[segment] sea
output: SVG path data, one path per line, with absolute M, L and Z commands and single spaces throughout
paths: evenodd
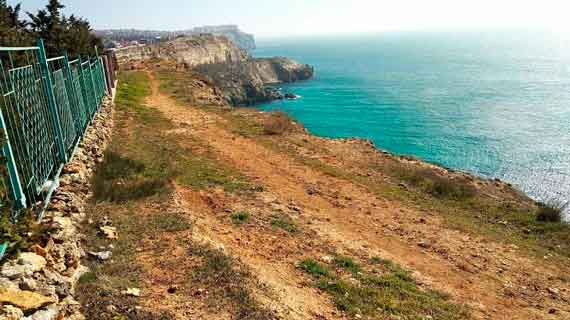
M 299 95 L 300 99 L 274 102 L 258 106 L 263 110 L 282 110 L 300 122 L 313 134 L 324 137 L 369 139 L 380 149 L 399 155 L 407 155 L 449 168 L 468 172 L 486 178 L 497 178 L 512 184 L 538 201 L 560 204 L 570 201 L 570 34 L 531 30 L 470 30 L 458 31 L 389 32 L 366 34 L 289 37 L 258 39 L 258 48 L 252 54 L 257 57 L 284 56 L 315 67 L 316 75 L 313 80 L 280 86 L 281 90 Z

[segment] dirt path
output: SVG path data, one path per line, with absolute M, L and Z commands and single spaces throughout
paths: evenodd
M 178 126 L 177 131 L 202 139 L 234 167 L 263 187 L 265 191 L 254 196 L 248 204 L 258 209 L 260 222 L 275 208 L 289 212 L 310 235 L 310 239 L 277 239 L 269 233 L 256 230 L 237 230 L 226 224 L 220 212 L 239 209 L 234 207 L 224 208 L 229 203 L 241 204 L 222 192 L 214 194 L 200 194 L 181 188 L 177 192 L 182 206 L 195 213 L 198 236 L 224 248 L 252 268 L 260 281 L 276 291 L 279 305 L 274 307 L 282 314 L 288 314 L 290 319 L 339 318 L 330 301 L 310 286 L 304 285 L 305 279 L 294 264 L 305 255 L 325 254 L 332 248 L 338 253 L 349 252 L 364 258 L 378 256 L 391 260 L 413 271 L 419 283 L 428 288 L 438 289 L 450 294 L 453 301 L 470 306 L 476 319 L 570 319 L 569 299 L 570 289 L 568 281 L 557 276 L 564 271 L 518 254 L 516 248 L 472 237 L 444 227 L 437 216 L 380 199 L 363 187 L 349 182 L 331 177 L 299 163 L 287 156 L 269 149 L 250 139 L 236 135 L 223 128 L 224 119 L 216 115 L 196 108 L 179 105 L 171 98 L 159 92 L 157 81 L 152 78 L 152 91 L 148 106 L 158 109 Z

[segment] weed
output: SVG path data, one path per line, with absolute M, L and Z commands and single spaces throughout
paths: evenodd
M 331 274 L 329 270 L 325 265 L 321 264 L 316 261 L 312 259 L 306 259 L 302 261 L 301 261 L 299 265 L 299 268 L 303 270 L 315 278 L 327 277 Z
M 357 275 L 360 271 L 360 266 L 354 262 L 351 258 L 347 257 L 339 256 L 334 259 L 334 261 L 335 265 L 340 268 L 344 269 L 350 272 L 354 275 Z
M 25 250 L 35 243 L 43 247 L 48 240 L 49 235 L 52 231 L 52 227 L 47 224 L 41 224 L 37 223 L 37 218 L 33 211 L 28 209 L 22 210 L 19 214 L 17 223 L 13 223 L 11 219 L 11 205 L 8 203 L 0 208 L 0 244 L 7 242 L 9 245 L 6 251 L 6 256 L 12 256 L 16 255 L 20 252 Z
M 250 214 L 247 212 L 239 212 L 232 215 L 231 218 L 234 225 L 242 225 L 246 223 L 250 220 Z

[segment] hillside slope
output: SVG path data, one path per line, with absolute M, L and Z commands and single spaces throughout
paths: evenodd
M 120 231 L 112 262 L 92 263 L 95 281 L 85 282 L 80 293 L 89 319 L 111 319 L 120 315 L 138 319 L 557 319 L 570 318 L 570 295 L 568 230 L 566 226 L 531 222 L 536 204 L 501 182 L 485 181 L 411 160 L 393 157 L 375 150 L 370 144 L 355 140 L 331 140 L 314 137 L 283 116 L 202 103 L 220 100 L 219 93 L 191 74 L 153 66 L 142 71 L 123 73 L 117 110 L 117 129 L 104 163 L 98 168 L 91 227 L 111 219 Z M 89 233 L 88 245 L 96 247 L 108 245 L 108 240 L 100 239 L 95 229 Z M 141 288 L 141 298 L 123 296 L 125 286 Z M 134 169 L 121 176 L 105 176 L 128 164 Z M 427 189 L 426 180 L 447 186 L 436 193 Z

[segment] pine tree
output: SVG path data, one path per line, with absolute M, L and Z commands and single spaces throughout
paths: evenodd
M 21 8 L 20 4 L 13 7 L 8 5 L 6 0 L 0 0 L 0 46 L 18 46 L 30 44 L 30 38 L 26 28 L 26 23 L 20 20 L 20 14 Z
M 28 13 L 30 20 L 29 26 L 35 36 L 44 39 L 45 46 L 48 56 L 53 56 L 60 55 L 67 51 L 71 58 L 80 55 L 93 55 L 95 52 L 95 46 L 102 48 L 102 44 L 101 40 L 92 34 L 92 30 L 88 21 L 84 19 L 72 16 L 68 18 L 62 14 L 61 10 L 66 7 L 58 0 L 50 0 L 45 9 L 40 10 L 35 14 Z

